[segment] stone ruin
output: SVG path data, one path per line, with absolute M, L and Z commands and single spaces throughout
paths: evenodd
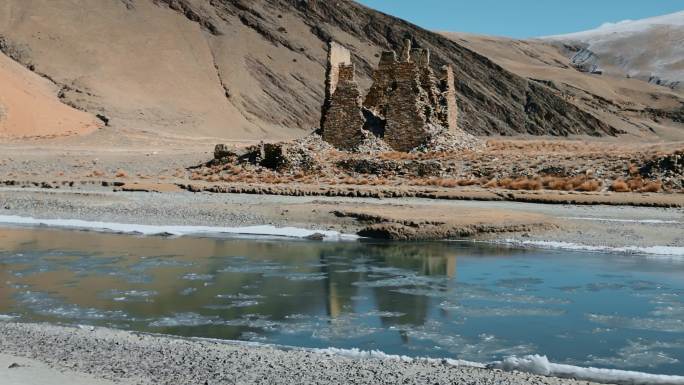
M 373 84 L 363 99 L 355 78 L 355 69 L 349 50 L 337 43 L 330 41 L 329 48 L 325 100 L 322 108 L 321 133 L 324 140 L 340 150 L 354 150 L 371 135 L 381 139 L 395 151 L 409 152 L 425 144 L 436 134 L 457 132 L 458 111 L 452 66 L 444 66 L 438 78 L 430 66 L 430 50 L 412 47 L 411 40 L 406 40 L 404 48 L 399 57 L 394 51 L 382 52 L 378 67 L 372 75 Z

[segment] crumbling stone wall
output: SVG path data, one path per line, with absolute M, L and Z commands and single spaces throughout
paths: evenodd
M 455 79 L 453 68 L 449 65 L 442 67 L 443 77 L 440 83 L 441 96 L 439 104 L 441 109 L 439 115 L 442 125 L 447 128 L 452 132 L 458 130 L 458 108 L 456 100 Z
M 355 68 L 353 64 L 342 64 L 338 66 L 337 75 L 337 82 L 334 86 L 334 90 L 331 96 L 328 108 L 324 116 L 322 127 L 322 136 L 325 141 L 340 149 L 347 150 L 352 150 L 358 146 L 365 138 L 363 128 L 365 124 L 365 120 L 361 108 L 361 97 L 355 77 Z
M 435 130 L 436 125 L 451 131 L 457 130 L 457 109 L 453 70 L 449 67 L 444 67 L 439 80 L 430 66 L 430 50 L 412 47 L 411 41 L 407 40 L 398 59 L 396 53 L 392 51 L 382 53 L 378 67 L 373 74 L 373 83 L 363 102 L 363 110 L 360 103 L 360 94 L 353 76 L 353 66 L 344 61 L 351 55 L 338 44 L 331 42 L 330 47 L 328 75 L 326 81 L 326 100 L 323 107 L 322 130 L 323 138 L 336 147 L 347 150 L 353 149 L 364 137 L 363 127 L 372 134 L 381 138 L 394 150 L 408 152 L 422 145 Z M 333 91 L 328 96 L 328 89 Z
M 328 58 L 326 71 L 325 94 L 325 99 L 322 108 L 321 128 L 323 126 L 332 101 L 332 97 L 336 89 L 339 82 L 339 76 L 340 66 L 352 64 L 350 51 L 341 45 L 333 41 L 332 40 L 329 44 Z

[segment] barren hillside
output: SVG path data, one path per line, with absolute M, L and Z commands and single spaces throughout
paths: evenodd
M 95 117 L 86 113 L 72 108 L 62 103 L 57 97 L 58 89 L 47 80 L 40 77 L 0 53 L 0 139 L 9 138 L 49 138 L 89 133 L 97 129 L 101 124 Z
M 578 71 L 571 63 L 570 57 L 563 47 L 551 42 L 540 40 L 520 40 L 501 37 L 474 35 L 459 33 L 443 33 L 447 37 L 464 46 L 490 58 L 504 68 L 522 77 L 535 79 L 546 84 L 567 100 L 612 126 L 636 136 L 647 138 L 653 136 L 667 140 L 684 140 L 684 93 L 680 90 L 672 89 L 635 78 L 628 78 L 623 75 L 607 73 L 595 74 Z
M 449 62 L 455 66 L 459 94 L 461 127 L 475 134 L 591 135 L 595 136 L 614 135 L 622 131 L 643 135 L 653 135 L 643 124 L 667 127 L 672 132 L 682 131 L 671 124 L 672 119 L 681 119 L 682 98 L 676 94 L 653 91 L 654 104 L 632 102 L 629 95 L 625 95 L 633 111 L 629 114 L 613 111 L 613 106 L 598 93 L 583 92 L 580 97 L 568 95 L 565 89 L 532 73 L 523 73 L 503 65 L 495 52 L 488 53 L 462 42 L 455 41 L 347 0 L 332 1 L 314 0 L 119 0 L 78 2 L 71 0 L 4 0 L 0 6 L 0 46 L 3 52 L 60 86 L 62 101 L 92 114 L 102 114 L 113 129 L 121 128 L 139 130 L 170 137 L 217 137 L 229 139 L 277 139 L 304 135 L 317 126 L 323 93 L 326 42 L 332 37 L 353 51 L 361 86 L 368 87 L 370 73 L 383 49 L 399 49 L 403 38 L 412 38 L 417 46 L 432 49 L 435 68 Z

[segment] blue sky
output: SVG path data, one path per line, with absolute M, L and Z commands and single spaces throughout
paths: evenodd
M 606 22 L 615 22 L 627 19 L 638 19 L 666 14 L 684 10 L 684 0 L 502 0 L 356 0 L 361 3 L 389 14 L 402 18 L 431 30 L 465 32 L 523 38 L 569 33 L 595 28 Z

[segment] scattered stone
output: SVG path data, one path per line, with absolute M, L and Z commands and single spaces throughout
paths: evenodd
M 322 241 L 325 239 L 325 235 L 324 235 L 320 233 L 315 233 L 305 237 L 308 240 L 318 241 Z

